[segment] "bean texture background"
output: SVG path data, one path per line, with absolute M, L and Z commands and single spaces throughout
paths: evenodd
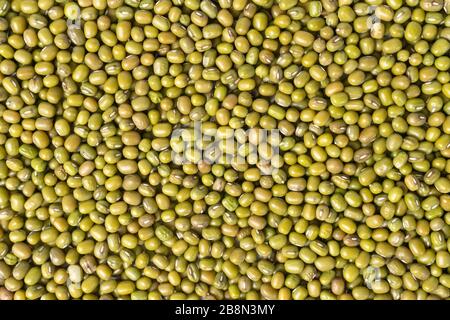
M 282 299 L 287 300 L 450 299 L 450 1 L 441 0 L 0 0 L 0 300 L 135 299 Z M 209 141 L 195 138 L 194 127 L 200 122 L 203 135 L 223 138 L 220 157 L 207 153 Z M 262 140 L 261 133 L 272 130 L 281 133 Z M 188 161 L 177 158 L 182 151 Z M 173 134 L 183 127 L 181 137 Z M 245 140 L 246 129 L 253 129 Z M 228 143 L 232 138 L 243 143 Z

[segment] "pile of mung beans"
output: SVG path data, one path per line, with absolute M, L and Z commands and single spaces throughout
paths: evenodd
M 450 299 L 450 0 L 0 0 L 0 300 L 40 299 L 45 300 L 90 299 L 282 299 L 289 300 L 318 299 Z M 202 160 L 179 163 L 173 160 L 177 142 L 170 136 L 176 128 L 190 128 L 199 121 L 210 133 L 236 129 L 279 130 L 277 169 L 267 175 L 255 161 L 242 164 Z

